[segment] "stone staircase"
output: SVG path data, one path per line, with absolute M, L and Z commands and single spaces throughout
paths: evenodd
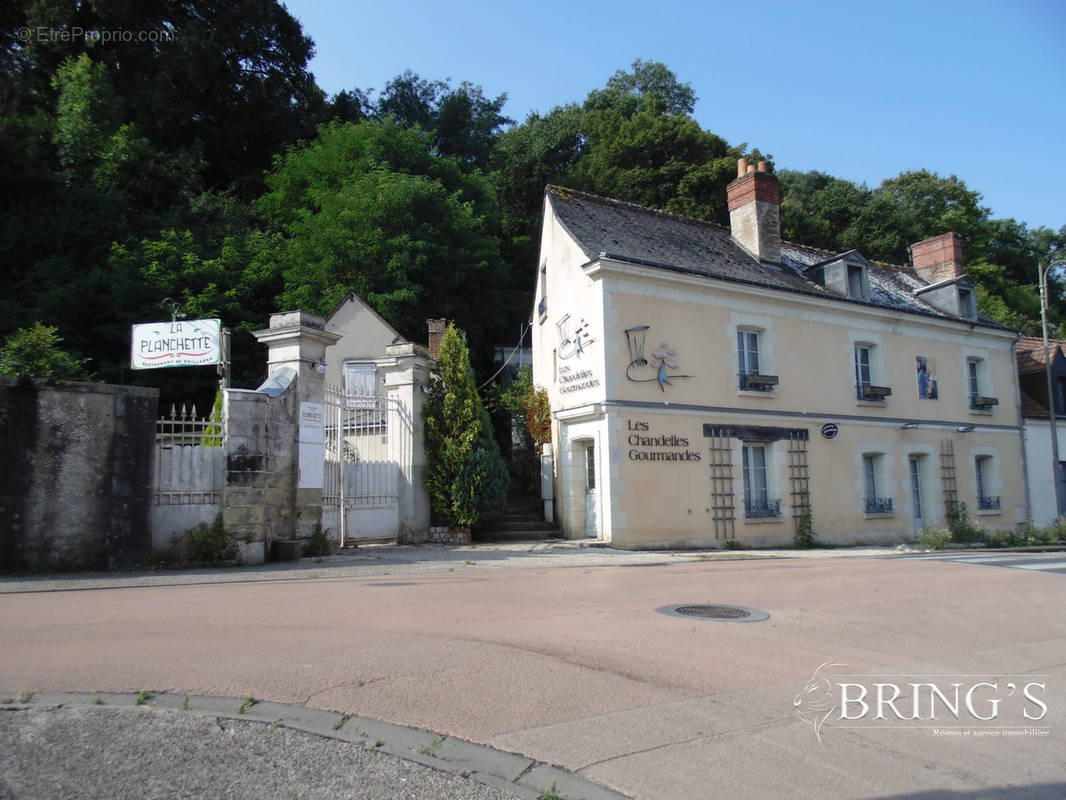
M 483 526 L 477 526 L 472 532 L 472 540 L 476 542 L 497 542 L 543 540 L 559 536 L 559 530 L 555 524 L 545 522 L 543 518 L 542 502 L 539 498 L 520 494 L 510 494 L 501 514 Z

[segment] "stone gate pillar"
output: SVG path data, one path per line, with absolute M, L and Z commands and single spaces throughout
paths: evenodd
M 297 538 L 308 538 L 321 521 L 324 463 L 324 415 L 325 355 L 327 347 L 336 343 L 341 337 L 325 330 L 325 319 L 300 310 L 271 315 L 268 329 L 253 332 L 257 339 L 268 346 L 268 384 L 272 377 L 295 374 L 295 396 L 298 420 L 294 442 L 293 473 L 288 477 L 294 487 L 293 532 Z
M 404 417 L 400 422 L 410 430 L 402 451 L 395 454 L 400 467 L 399 524 L 398 541 L 402 543 L 420 543 L 428 540 L 430 517 L 429 495 L 423 484 L 425 459 L 422 414 L 432 370 L 436 363 L 429 357 L 427 349 L 420 344 L 402 342 L 385 347 L 388 360 L 384 363 L 379 362 L 379 371 L 383 376 L 387 397 L 400 401 Z M 390 441 L 400 441 L 401 437 L 390 436 Z

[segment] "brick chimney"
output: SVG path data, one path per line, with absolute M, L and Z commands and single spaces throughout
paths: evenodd
M 428 345 L 429 357 L 434 361 L 439 360 L 440 350 L 442 342 L 447 325 L 447 318 L 427 319 L 428 333 Z
M 912 244 L 910 250 L 913 266 L 919 277 L 931 284 L 958 277 L 963 275 L 963 263 L 961 237 L 953 231 Z
M 781 263 L 780 215 L 780 196 L 778 179 L 767 172 L 766 161 L 759 161 L 757 165 L 750 165 L 745 157 L 738 160 L 738 177 L 726 187 L 732 238 L 761 262 Z

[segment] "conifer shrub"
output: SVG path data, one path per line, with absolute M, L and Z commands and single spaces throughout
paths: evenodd
M 456 527 L 468 527 L 496 516 L 505 500 L 509 483 L 507 467 L 493 435 L 491 423 L 479 397 L 467 347 L 453 325 L 449 325 L 442 340 L 438 361 L 439 379 L 433 382 L 423 411 L 426 464 L 424 483 L 429 494 L 434 522 Z

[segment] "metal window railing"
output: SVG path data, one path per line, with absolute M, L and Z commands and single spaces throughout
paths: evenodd
M 893 510 L 893 502 L 892 498 L 881 498 L 874 497 L 870 498 L 865 498 L 865 512 L 869 514 L 880 513 L 891 513 Z
M 781 500 L 777 499 L 769 499 L 765 500 L 745 500 L 745 516 L 749 518 L 766 518 L 777 517 L 781 515 Z
M 763 375 L 756 372 L 740 372 L 738 375 L 740 389 L 745 390 L 768 392 L 773 391 L 777 386 L 779 382 L 778 378 L 774 376 Z
M 978 509 L 981 510 L 997 510 L 1001 508 L 1000 496 L 979 496 L 977 501 Z
M 883 401 L 892 394 L 891 388 L 863 383 L 856 383 L 857 395 L 857 399 L 862 400 L 879 401 Z

